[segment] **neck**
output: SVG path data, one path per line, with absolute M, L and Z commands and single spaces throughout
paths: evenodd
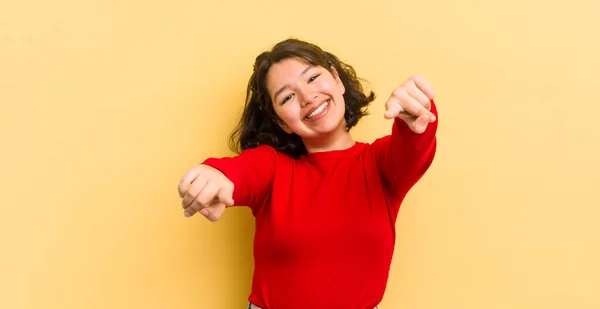
M 343 134 L 339 134 L 333 135 L 316 140 L 302 140 L 306 148 L 308 153 L 321 152 L 331 151 L 338 150 L 344 150 L 352 147 L 355 143 L 350 133 L 344 130 Z

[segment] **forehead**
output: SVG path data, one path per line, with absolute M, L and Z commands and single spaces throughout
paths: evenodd
M 288 58 L 272 65 L 267 73 L 266 77 L 267 87 L 274 86 L 281 84 L 285 84 L 296 78 L 300 77 L 307 68 L 311 66 L 311 64 L 304 60 L 299 58 Z
M 287 58 L 277 63 L 272 64 L 265 77 L 265 82 L 267 89 L 271 94 L 279 89 L 295 82 L 300 78 L 302 78 L 304 74 L 310 70 L 324 68 L 320 65 L 314 65 L 301 58 Z

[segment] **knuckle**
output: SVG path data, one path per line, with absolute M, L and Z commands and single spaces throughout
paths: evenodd
M 410 80 L 406 85 L 408 93 L 413 95 L 421 92 L 418 87 L 414 80 Z
M 200 207 L 206 206 L 208 203 L 209 202 L 207 198 L 204 196 L 199 195 L 199 196 L 196 197 L 195 202 L 197 202 L 192 205 L 197 205 L 198 209 Z
M 233 188 L 233 183 L 230 179 L 223 175 L 222 174 L 218 180 L 218 184 L 219 189 L 228 189 Z
M 216 181 L 220 183 L 223 183 L 227 181 L 229 179 L 222 174 L 217 174 L 215 178 Z
M 201 173 L 206 167 L 207 166 L 200 164 L 198 164 L 193 167 L 192 166 L 191 172 L 193 172 L 197 174 Z
M 404 97 L 407 93 L 407 90 L 405 86 L 404 85 L 399 87 L 398 87 L 393 90 L 392 92 L 392 96 L 394 96 L 400 98 Z
M 193 183 L 188 189 L 187 191 L 187 195 L 194 196 L 196 196 L 199 192 L 200 188 L 198 184 L 197 183 Z
M 423 76 L 421 74 L 415 73 L 410 76 L 409 80 L 414 80 L 412 81 L 418 80 L 422 80 L 423 78 Z

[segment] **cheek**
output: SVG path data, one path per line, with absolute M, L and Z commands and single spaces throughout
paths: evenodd
M 343 89 L 339 88 L 337 84 L 335 83 L 330 83 L 332 84 L 328 84 L 326 89 L 323 91 L 331 95 L 336 102 L 343 100 Z
M 344 92 L 344 89 L 340 87 L 340 86 L 336 81 L 335 79 L 331 79 L 322 85 L 322 89 L 327 92 L 331 93 L 334 97 L 337 96 L 342 96 Z
M 281 107 L 276 110 L 277 114 L 282 121 L 288 124 L 297 118 L 298 111 L 294 111 L 294 109 L 290 107 Z

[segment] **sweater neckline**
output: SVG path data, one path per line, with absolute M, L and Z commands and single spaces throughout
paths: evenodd
M 329 159 L 336 158 L 342 158 L 348 156 L 353 155 L 359 152 L 363 147 L 366 143 L 355 141 L 354 145 L 346 149 L 340 150 L 323 151 L 317 152 L 307 153 L 307 157 L 311 160 Z

